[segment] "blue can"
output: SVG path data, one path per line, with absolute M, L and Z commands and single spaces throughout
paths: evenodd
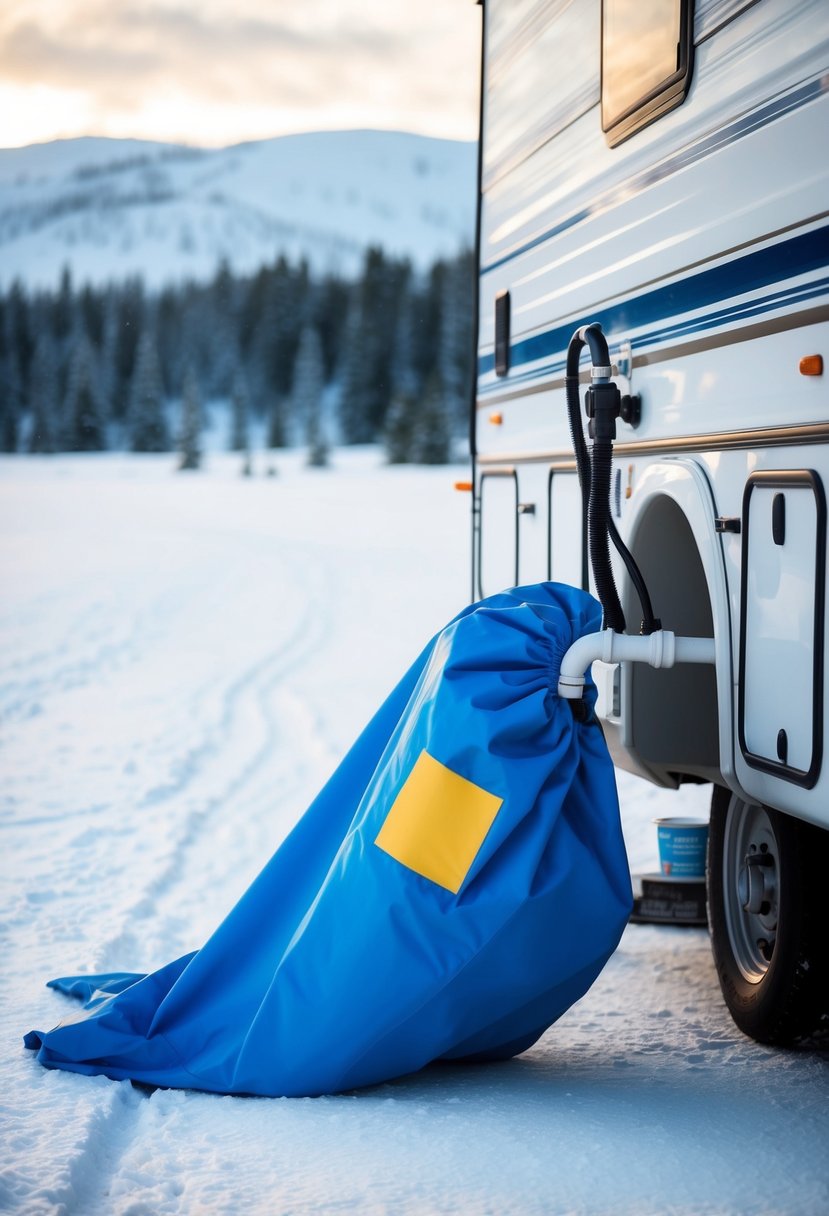
M 707 821 L 689 818 L 664 817 L 653 819 L 658 829 L 658 841 L 661 872 L 666 876 L 689 878 L 704 877 L 705 871 L 708 825 Z

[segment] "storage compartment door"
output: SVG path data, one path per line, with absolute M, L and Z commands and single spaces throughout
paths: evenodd
M 516 471 L 510 470 L 486 471 L 481 475 L 479 486 L 480 504 L 480 524 L 478 536 L 478 593 L 481 598 L 516 585 L 518 578 L 518 481 Z
M 589 589 L 585 527 L 580 486 L 576 472 L 558 470 L 550 468 L 548 483 L 548 579 Z
M 755 473 L 747 483 L 743 505 L 743 525 L 741 632 L 738 711 L 740 746 L 747 765 L 807 788 L 814 787 L 820 774 L 823 739 L 823 694 L 826 510 L 823 489 L 818 475 L 810 470 Z

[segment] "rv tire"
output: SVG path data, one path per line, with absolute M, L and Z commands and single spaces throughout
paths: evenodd
M 726 1005 L 739 1029 L 759 1042 L 786 1046 L 810 1036 L 829 1015 L 829 959 L 825 915 L 825 881 L 829 859 L 829 833 L 773 809 L 750 803 L 726 789 L 715 785 L 712 799 L 707 868 L 708 914 L 714 960 Z

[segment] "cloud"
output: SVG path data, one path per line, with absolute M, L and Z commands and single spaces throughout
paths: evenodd
M 179 6 L 86 6 L 76 10 L 73 19 L 50 29 L 25 16 L 0 34 L 0 71 L 10 80 L 82 89 L 103 83 L 133 79 L 153 81 L 162 76 L 173 80 L 184 72 L 192 86 L 207 87 L 216 78 L 236 77 L 240 89 L 249 87 L 249 72 L 271 74 L 289 56 L 311 67 L 326 63 L 333 69 L 338 62 L 400 53 L 399 41 L 387 30 L 348 25 L 340 19 L 333 25 L 311 28 L 282 20 L 223 14 L 209 21 L 204 14 Z
M 88 111 L 102 114 L 102 128 L 113 132 L 119 114 L 134 115 L 150 108 L 156 116 L 165 97 L 178 111 L 223 107 L 235 111 L 272 109 L 282 115 L 283 129 L 292 109 L 303 112 L 303 128 L 313 112 L 330 115 L 337 104 L 347 113 L 363 115 L 361 125 L 389 125 L 395 114 L 410 115 L 426 109 L 437 115 L 465 107 L 472 115 L 472 88 L 462 97 L 456 37 L 462 10 L 469 23 L 471 45 L 460 48 L 474 65 L 477 30 L 472 0 L 420 0 L 419 6 L 405 6 L 382 0 L 319 0 L 301 5 L 285 0 L 201 0 L 198 6 L 159 0 L 124 5 L 101 0 L 6 0 L 0 20 L 0 78 L 19 86 L 44 86 L 86 97 Z
M 52 35 L 31 21 L 24 20 L 6 33 L 0 40 L 0 71 L 7 80 L 19 83 L 48 83 L 53 86 L 74 88 L 89 87 L 89 82 L 123 75 L 145 74 L 152 71 L 158 58 L 149 51 L 121 46 L 107 47 Z

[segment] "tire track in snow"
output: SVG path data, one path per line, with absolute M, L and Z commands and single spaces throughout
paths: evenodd
M 86 1119 L 84 1136 L 58 1184 L 44 1189 L 41 1195 L 51 1206 L 54 1216 L 85 1216 L 107 1196 L 109 1183 L 116 1176 L 123 1154 L 132 1142 L 144 1096 L 128 1082 L 119 1082 L 97 1092 L 100 1099 Z
M 264 763 L 249 774 L 243 791 L 234 800 L 232 813 L 218 815 L 212 822 L 210 832 L 200 834 L 183 859 L 174 884 L 159 893 L 154 902 L 151 927 L 143 940 L 153 959 L 165 960 L 203 943 L 225 913 L 231 909 L 291 828 L 334 766 L 339 753 L 325 742 L 317 715 L 307 701 L 281 682 L 264 697 L 275 747 Z M 209 904 L 204 899 L 204 891 L 212 893 Z
M 220 717 L 197 746 L 189 748 L 177 765 L 173 777 L 146 793 L 142 805 L 148 809 L 181 799 L 197 783 L 209 783 L 211 768 L 221 767 L 240 732 L 247 737 L 258 728 L 261 738 L 252 753 L 248 754 L 234 771 L 217 776 L 218 790 L 197 797 L 196 805 L 183 816 L 181 829 L 163 864 L 146 885 L 139 899 L 123 914 L 124 927 L 103 945 L 92 970 L 131 967 L 146 957 L 146 935 L 137 926 L 157 916 L 157 903 L 183 884 L 187 855 L 203 841 L 217 817 L 238 799 L 243 790 L 277 753 L 280 742 L 280 713 L 273 707 L 274 694 L 289 676 L 319 650 L 330 621 L 329 597 L 313 585 L 307 571 L 298 565 L 291 579 L 292 592 L 300 588 L 302 604 L 296 624 L 287 637 L 267 657 L 250 666 L 223 691 Z M 199 887 L 199 899 L 205 893 Z
M 157 634 L 159 625 L 180 598 L 179 590 L 167 588 L 159 597 L 135 610 L 134 592 L 131 587 L 121 589 L 112 603 L 92 602 L 77 610 L 59 643 L 25 655 L 17 656 L 0 668 L 0 722 L 7 726 L 41 712 L 41 703 L 53 696 L 82 687 L 98 679 L 102 670 L 119 671 L 139 660 L 148 638 Z
M 261 661 L 251 665 L 223 690 L 221 716 L 197 747 L 189 749 L 176 778 L 145 795 L 147 805 L 161 805 L 179 799 L 194 782 L 208 778 L 213 760 L 222 761 L 223 739 L 238 733 L 258 718 L 261 737 L 255 749 L 235 771 L 224 774 L 219 790 L 185 815 L 182 828 L 165 863 L 145 887 L 140 899 L 124 914 L 124 928 L 107 942 L 93 970 L 134 965 L 145 948 L 147 922 L 157 917 L 159 899 L 169 904 L 171 893 L 179 891 L 187 876 L 187 856 L 205 840 L 215 818 L 267 765 L 277 749 L 290 739 L 289 765 L 300 770 L 295 785 L 301 784 L 303 763 L 296 746 L 314 720 L 303 699 L 294 692 L 283 693 L 284 680 L 317 653 L 330 625 L 329 597 L 312 584 L 317 581 L 299 568 L 293 574 L 291 585 L 303 602 L 294 627 L 281 643 Z M 140 1134 L 140 1118 L 147 1098 L 126 1081 L 97 1090 L 95 1106 L 86 1119 L 82 1137 L 57 1186 L 50 1188 L 43 1196 L 61 1216 L 110 1210 L 109 1191 L 120 1170 L 122 1161 Z M 310 752 L 319 753 L 318 743 L 311 739 Z M 196 890 L 196 898 L 204 900 L 204 885 Z M 227 865 L 224 853 L 219 863 Z

